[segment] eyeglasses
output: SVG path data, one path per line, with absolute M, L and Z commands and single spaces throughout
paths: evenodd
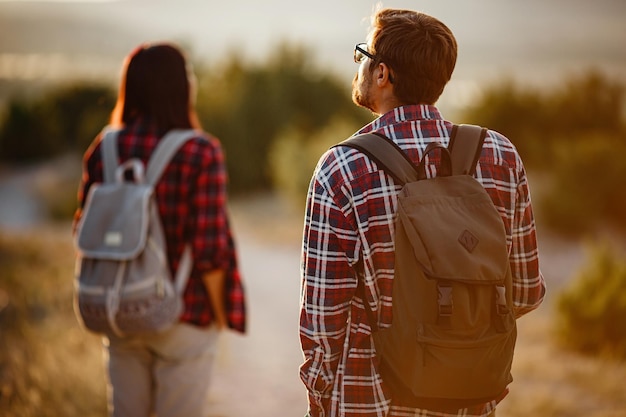
M 355 45 L 354 54 L 353 58 L 355 63 L 360 63 L 366 58 L 368 58 L 373 60 L 377 57 L 367 51 L 367 44 L 365 43 L 359 43 Z
M 373 60 L 377 59 L 377 57 L 367 51 L 367 43 L 359 43 L 355 45 L 354 54 L 354 63 L 361 63 L 366 58 Z M 393 75 L 389 72 L 389 80 L 393 85 L 394 79 Z

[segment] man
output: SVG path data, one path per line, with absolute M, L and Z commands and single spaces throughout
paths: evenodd
M 314 173 L 308 193 L 303 242 L 300 329 L 301 344 L 305 359 L 299 373 L 308 391 L 310 417 L 359 416 L 494 416 L 496 404 L 506 395 L 506 391 L 492 401 L 467 408 L 447 411 L 423 410 L 404 405 L 380 377 L 379 364 L 371 335 L 372 327 L 386 328 L 391 325 L 392 288 L 394 267 L 393 220 L 400 186 L 363 153 L 347 147 L 334 147 L 322 156 Z M 435 104 L 452 74 L 456 62 L 457 44 L 451 31 L 437 19 L 422 13 L 404 10 L 382 9 L 374 14 L 368 43 L 356 45 L 354 59 L 360 65 L 353 83 L 352 101 L 380 116 L 357 133 L 378 132 L 395 142 L 417 166 L 428 143 L 435 141 L 448 145 L 453 124 L 443 119 Z M 515 314 L 519 317 L 541 305 L 546 284 L 539 270 L 534 221 L 525 171 L 521 160 L 511 142 L 499 133 L 488 131 L 475 176 L 486 189 L 501 214 L 507 233 L 512 273 Z M 363 303 L 367 303 L 378 323 L 370 323 Z M 357 279 L 359 269 L 364 278 Z

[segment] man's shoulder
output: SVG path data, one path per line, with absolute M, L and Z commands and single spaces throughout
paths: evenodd
M 481 159 L 481 163 L 489 162 L 493 164 L 506 166 L 508 168 L 515 170 L 522 168 L 523 164 L 520 156 L 514 143 L 506 136 L 498 131 L 489 129 L 483 145 L 483 151 Z
M 354 148 L 338 143 L 327 150 L 320 158 L 316 170 L 316 176 L 318 180 L 323 180 L 330 189 L 360 181 L 364 177 L 377 172 L 377 168 L 373 165 L 371 160 L 362 152 Z
M 507 149 L 509 149 L 514 152 L 517 152 L 513 143 L 509 138 L 499 131 L 487 128 L 487 138 L 490 138 L 494 142 Z

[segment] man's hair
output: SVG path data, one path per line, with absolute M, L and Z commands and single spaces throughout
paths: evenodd
M 432 16 L 417 11 L 390 9 L 381 9 L 372 16 L 372 28 L 370 34 L 370 51 L 378 58 L 374 63 L 384 62 L 391 68 L 395 95 L 402 104 L 435 104 L 451 76 L 455 66 L 457 57 L 457 45 L 454 35 L 446 25 Z M 372 71 L 375 65 L 371 65 Z
M 190 101 L 190 86 L 185 58 L 180 50 L 171 44 L 158 44 L 150 45 L 146 44 L 140 46 L 130 53 L 125 62 L 116 106 L 111 115 L 111 124 L 119 126 L 129 124 L 137 120 L 143 120 L 148 123 L 156 125 L 159 130 L 166 131 L 175 128 L 191 128 L 195 117 L 191 114 Z

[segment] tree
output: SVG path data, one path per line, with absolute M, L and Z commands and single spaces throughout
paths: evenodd
M 268 164 L 270 150 L 274 141 L 286 130 L 297 130 L 300 137 L 314 137 L 314 133 L 328 124 L 336 116 L 361 123 L 368 117 L 365 112 L 361 112 L 351 103 L 349 93 L 346 88 L 329 75 L 316 71 L 308 59 L 310 53 L 303 48 L 282 45 L 264 65 L 247 65 L 236 55 L 232 55 L 221 68 L 214 68 L 212 73 L 200 74 L 201 83 L 199 88 L 198 109 L 200 120 L 206 129 L 220 138 L 225 149 L 231 182 L 231 189 L 238 192 L 271 188 L 273 184 Z
M 12 100 L 9 104 L 2 127 L 0 131 L 0 160 L 5 162 L 16 163 L 26 162 L 42 158 L 47 156 L 53 151 L 54 145 L 52 140 L 48 134 L 45 124 L 42 123 L 43 113 L 40 106 L 34 105 L 21 100 Z
M 13 163 L 21 163 L 50 157 L 68 151 L 84 151 L 100 129 L 106 124 L 115 101 L 115 96 L 110 87 L 79 83 L 55 88 L 47 92 L 40 98 L 29 102 L 20 98 L 13 98 L 9 102 L 5 117 L 0 127 L 0 160 Z
M 554 162 L 554 157 L 560 146 L 568 146 L 576 142 L 585 142 L 590 135 L 612 137 L 619 141 L 623 141 L 626 135 L 624 119 L 624 86 L 609 79 L 596 71 L 591 71 L 583 75 L 567 80 L 561 85 L 541 89 L 518 85 L 509 80 L 501 84 L 492 86 L 485 91 L 482 98 L 476 105 L 465 112 L 463 119 L 485 126 L 502 133 L 509 138 L 518 149 L 527 164 L 542 168 L 551 168 Z
M 60 151 L 75 150 L 84 151 L 108 120 L 115 103 L 116 97 L 112 89 L 107 86 L 82 83 L 59 87 L 44 97 L 42 101 L 42 106 L 49 119 L 50 131 L 56 138 Z

